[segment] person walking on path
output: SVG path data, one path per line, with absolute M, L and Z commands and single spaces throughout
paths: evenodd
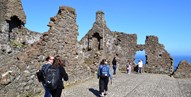
M 54 59 L 52 66 L 52 68 L 56 69 L 57 71 L 58 69 L 58 73 L 55 74 L 58 74 L 58 78 L 52 77 L 55 78 L 54 80 L 57 82 L 56 88 L 52 89 L 49 89 L 50 93 L 51 93 L 52 97 L 61 97 L 62 89 L 64 89 L 63 79 L 62 81 L 63 78 L 65 82 L 66 81 L 68 80 L 68 75 L 65 70 L 63 66 L 65 65 L 62 60 L 60 56 L 56 56 Z M 59 79 L 57 81 L 55 79 Z
M 112 84 L 112 77 L 110 69 L 110 67 L 104 58 L 101 62 L 99 67 L 98 70 L 99 85 L 100 96 L 103 97 L 105 96 L 103 95 L 107 95 L 108 88 L 109 76 Z
M 116 57 L 114 57 L 112 61 L 113 67 L 113 75 L 116 75 L 117 63 Z
M 143 61 L 141 60 L 139 60 L 138 65 L 138 73 L 140 73 L 141 75 L 143 66 Z
M 49 66 L 53 64 L 54 57 L 52 56 L 48 56 L 46 59 L 46 63 L 42 66 L 41 70 L 45 73 Z M 42 81 L 42 84 L 44 88 L 45 92 L 44 97 L 51 97 L 51 95 L 47 87 L 46 86 L 45 81 Z
M 131 72 L 131 66 L 132 64 L 129 59 L 126 66 L 127 72 L 127 74 L 130 74 Z

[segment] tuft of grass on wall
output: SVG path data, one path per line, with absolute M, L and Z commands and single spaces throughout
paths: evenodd
M 21 48 L 25 47 L 25 45 L 16 40 L 10 40 L 11 47 L 12 46 L 16 48 Z

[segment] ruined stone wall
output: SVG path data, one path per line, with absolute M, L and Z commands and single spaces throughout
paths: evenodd
M 106 58 L 105 55 L 106 51 L 105 53 L 106 48 L 107 50 L 106 45 L 106 41 L 108 41 L 104 38 L 107 37 L 109 34 L 110 36 L 110 30 L 108 28 L 104 19 L 104 13 L 100 11 L 99 10 L 96 14 L 96 20 L 93 25 L 93 26 L 89 31 L 82 39 L 79 44 L 80 46 L 81 44 L 80 48 L 82 51 L 83 52 L 79 53 L 81 58 L 83 61 L 82 63 L 82 61 L 79 63 L 86 64 L 91 68 L 92 72 L 96 72 L 100 62 L 102 59 Z
M 1 7 L 0 14 L 1 12 L 0 17 L 0 52 L 1 56 L 5 54 L 15 53 L 22 50 L 23 49 L 29 45 L 33 43 L 38 40 L 40 39 L 41 34 L 37 32 L 31 31 L 24 27 L 24 23 L 26 23 L 26 17 L 22 7 L 21 1 L 19 0 L 1 0 L 0 3 L 0 9 Z
M 0 58 L 1 62 L 0 67 L 0 94 L 3 94 L 3 96 L 15 96 L 19 95 L 24 97 L 31 96 L 35 96 L 44 91 L 41 85 L 37 80 L 35 73 L 42 65 L 46 57 L 50 55 L 59 55 L 65 60 L 66 64 L 65 70 L 69 75 L 69 81 L 64 83 L 67 85 L 75 83 L 77 82 L 85 80 L 93 76 L 97 71 L 99 64 L 102 59 L 107 59 L 110 64 L 111 64 L 113 57 L 116 57 L 118 62 L 120 71 L 124 71 L 127 60 L 134 61 L 136 51 L 145 50 L 147 60 L 145 68 L 144 66 L 144 71 L 150 73 L 162 73 L 169 74 L 173 70 L 172 66 L 173 60 L 165 49 L 163 45 L 158 43 L 158 38 L 155 36 L 147 36 L 146 38 L 145 45 L 137 44 L 137 34 L 126 34 L 122 32 L 113 32 L 107 27 L 103 12 L 99 10 L 96 14 L 96 20 L 93 25 L 93 26 L 83 38 L 80 42 L 77 41 L 78 31 L 78 26 L 76 23 L 76 13 L 74 8 L 64 6 L 60 7 L 58 12 L 56 16 L 52 17 L 48 25 L 50 27 L 49 31 L 43 34 L 42 36 L 37 33 L 33 34 L 31 31 L 24 27 L 25 20 L 25 16 L 21 5 L 20 0 L 8 0 L 9 2 L 5 0 L 0 0 L 0 8 L 4 8 L 11 7 L 8 9 L 0 11 L 1 13 L 5 12 L 5 16 L 1 15 L 3 22 L 0 22 L 3 26 L 0 35 L 1 54 Z M 19 14 L 12 12 L 13 8 L 18 10 Z M 22 45 L 26 43 L 28 45 L 23 48 Z M 16 53 L 7 53 L 9 52 L 13 52 L 15 49 Z M 37 39 L 40 37 L 40 40 Z
M 6 8 L 7 6 L 6 10 L 5 19 L 9 21 L 11 20 L 11 17 L 16 16 L 20 19 L 18 20 L 21 20 L 25 25 L 26 21 L 26 16 L 23 9 L 22 5 L 21 0 L 6 0 Z
M 168 74 L 172 73 L 173 69 L 173 60 L 170 56 L 168 52 L 164 49 L 165 47 L 161 44 L 158 41 L 158 37 L 154 36 L 147 36 L 145 42 L 145 44 L 137 44 L 137 35 L 135 34 L 127 34 L 120 32 L 111 32 L 107 27 L 104 17 L 104 13 L 100 11 L 99 10 L 96 14 L 96 20 L 91 29 L 86 35 L 80 42 L 81 48 L 83 54 L 80 54 L 82 58 L 83 62 L 81 60 L 81 63 L 86 64 L 91 68 L 92 72 L 96 72 L 98 65 L 99 67 L 99 62 L 104 58 L 106 58 L 109 62 L 111 64 L 113 58 L 116 57 L 117 60 L 119 65 L 119 70 L 124 71 L 126 70 L 126 66 L 127 60 L 130 60 L 130 62 L 134 63 L 136 51 L 140 51 L 145 50 L 146 54 L 146 65 L 144 68 L 145 72 L 150 73 L 159 73 Z M 134 64 L 133 68 L 136 67 Z
M 9 22 L 13 21 L 11 20 L 14 16 L 15 17 L 19 18 L 17 19 L 20 20 L 20 21 L 23 26 L 26 22 L 26 16 L 25 14 L 20 0 L 1 0 L 0 3 L 0 10 L 1 8 L 0 15 L 0 32 L 8 32 L 6 31 L 8 27 L 6 26 L 10 26 Z
M 87 79 L 83 77 L 85 77 L 88 76 L 89 72 L 87 67 L 80 65 L 79 65 L 78 61 L 77 42 L 78 30 L 78 26 L 76 23 L 76 13 L 74 8 L 62 6 L 59 10 L 57 16 L 56 16 L 52 18 L 49 24 L 50 28 L 49 32 L 50 36 L 48 37 L 50 37 L 46 43 L 49 49 L 48 51 L 45 47 L 43 50 L 47 52 L 43 52 L 48 55 L 48 53 L 52 55 L 59 55 L 65 59 L 66 61 L 67 59 L 67 67 L 66 69 L 70 77 L 70 81 L 72 82 L 81 80 L 82 78 Z M 85 71 L 82 71 L 83 70 Z
M 121 71 L 121 69 L 125 70 L 125 66 L 127 62 L 127 60 L 129 60 L 133 61 L 136 50 L 137 39 L 137 35 L 135 34 L 127 34 L 120 32 L 111 32 L 107 27 L 104 17 L 104 13 L 100 11 L 99 10 L 96 14 L 96 20 L 93 25 L 93 26 L 89 32 L 87 33 L 85 37 L 84 36 L 80 42 L 81 48 L 83 54 L 80 54 L 84 63 L 82 64 L 87 64 L 93 72 L 97 72 L 97 69 L 99 65 L 101 60 L 105 58 L 111 64 L 114 57 L 116 57 L 117 60 L 119 64 L 119 68 Z
M 12 57 L 10 57 L 11 61 L 4 63 L 4 65 L 1 69 L 1 74 L 3 74 L 0 78 L 0 89 L 1 87 L 0 93 L 5 95 L 7 96 L 11 96 L 11 94 L 19 95 L 22 97 L 39 95 L 38 94 L 44 91 L 42 85 L 38 81 L 36 77 L 36 73 L 38 69 L 40 69 L 47 56 L 51 55 L 55 56 L 56 55 L 60 55 L 65 61 L 66 65 L 65 69 L 69 76 L 69 81 L 64 83 L 67 85 L 69 84 L 73 84 L 77 82 L 85 80 L 91 77 L 91 74 L 89 69 L 88 66 L 83 65 L 79 65 L 78 61 L 77 44 L 78 27 L 76 23 L 76 14 L 74 9 L 70 7 L 61 6 L 59 10 L 57 15 L 56 16 L 51 18 L 51 20 L 49 24 L 50 28 L 48 32 L 44 33 L 40 40 L 34 43 L 23 51 L 19 53 L 18 53 Z
M 184 60 L 182 61 L 180 61 L 180 62 L 175 70 L 172 75 L 173 77 L 178 78 L 191 78 L 191 65 L 188 61 Z
M 118 63 L 119 69 L 119 70 L 124 71 L 126 71 L 126 68 L 127 60 L 131 60 L 129 61 L 133 62 L 136 51 L 137 39 L 137 35 L 135 34 L 127 34 L 119 32 L 114 32 L 116 33 L 113 33 L 115 37 L 114 38 L 113 37 L 114 41 L 111 45 L 113 45 L 113 50 L 108 50 L 108 52 L 110 52 L 113 60 L 114 57 L 116 57 Z
M 6 0 L 1 0 L 0 3 L 0 10 L 1 8 L 0 13 L 0 41 L 1 45 L 0 43 L 0 53 L 2 53 L 2 50 L 1 49 L 8 48 L 6 49 L 11 49 L 9 48 L 11 47 L 7 46 L 6 45 L 8 41 L 8 36 L 9 38 L 8 33 L 8 24 L 5 20 L 6 6 L 6 2 L 7 4 Z
M 163 45 L 158 43 L 158 37 L 154 36 L 147 36 L 145 42 L 145 47 L 146 59 L 147 57 L 146 61 L 146 65 L 144 69 L 146 71 L 144 72 L 151 73 L 156 73 L 171 74 L 173 70 L 173 60 L 170 56 L 168 52 L 165 50 Z
M 6 11 L 5 8 L 5 0 L 1 0 L 0 3 L 0 10 L 1 8 L 0 15 L 0 34 L 2 32 L 2 28 L 4 19 L 5 11 Z

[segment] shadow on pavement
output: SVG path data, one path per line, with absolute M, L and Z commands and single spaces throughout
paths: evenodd
M 99 92 L 99 91 L 92 88 L 89 88 L 89 92 L 90 90 L 96 97 L 100 97 Z

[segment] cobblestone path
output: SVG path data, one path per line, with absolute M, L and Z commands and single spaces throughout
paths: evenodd
M 191 79 L 176 79 L 172 77 L 166 76 L 168 75 L 152 74 L 144 74 L 146 73 L 140 74 L 132 74 L 128 75 L 124 73 L 121 73 L 114 77 L 112 81 L 112 84 L 109 83 L 108 88 L 109 88 L 108 93 L 106 96 L 107 97 L 191 97 Z M 100 97 L 99 94 L 99 89 L 98 84 L 99 80 L 95 78 L 85 82 L 69 87 L 67 87 L 63 90 L 62 97 Z

